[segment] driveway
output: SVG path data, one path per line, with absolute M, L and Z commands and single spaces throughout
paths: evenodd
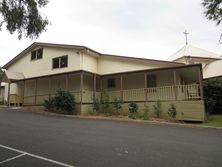
M 73 167 L 73 166 L 82 167 L 146 167 L 150 166 L 155 167 L 212 167 L 222 166 L 222 130 L 205 128 L 193 128 L 180 126 L 166 125 L 157 125 L 146 123 L 139 123 L 119 121 L 99 120 L 95 120 L 76 118 L 72 118 L 40 114 L 7 109 L 0 109 L 0 167 L 25 167 L 58 166 Z

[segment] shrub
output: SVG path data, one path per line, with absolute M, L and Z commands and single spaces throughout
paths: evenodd
M 94 99 L 93 97 L 93 101 L 92 108 L 93 106 L 93 111 L 99 112 L 101 107 L 99 98 L 95 97 Z
M 100 101 L 101 109 L 103 113 L 108 112 L 110 103 L 109 96 L 107 93 L 107 91 L 106 93 L 105 91 L 101 93 L 100 97 Z
M 115 109 L 117 114 L 121 113 L 119 112 L 121 108 L 122 110 L 122 107 L 123 101 L 120 99 L 116 97 L 113 98 L 113 104 L 112 102 L 114 109 Z
M 129 118 L 134 119 L 143 119 L 144 117 L 144 115 L 140 113 L 136 112 L 134 113 L 129 113 L 128 116 Z
M 48 98 L 50 99 L 45 100 L 43 104 L 43 105 L 47 110 L 52 111 L 53 111 L 55 107 L 55 103 L 54 98 L 50 97 Z
M 55 96 L 50 98 L 47 100 L 45 100 L 43 105 L 50 111 L 58 113 L 68 114 L 72 114 L 74 110 L 75 104 L 75 100 L 73 95 L 69 92 L 61 90 L 58 90 L 55 95 Z
M 145 105 L 143 117 L 144 120 L 148 120 L 149 118 L 149 107 Z
M 206 107 L 208 113 L 222 113 L 221 110 L 222 112 L 222 80 L 216 79 L 211 79 L 204 82 L 204 95 Z
M 129 105 L 129 112 L 132 113 L 137 113 L 138 111 L 138 106 L 135 102 L 131 102 Z
M 174 104 L 170 104 L 170 107 L 168 109 L 168 113 L 169 117 L 174 118 L 176 117 L 177 111 L 176 113 L 176 108 Z
M 162 111 L 161 103 L 159 101 L 155 104 L 157 105 L 153 105 L 154 113 L 158 119 L 159 118 L 160 118 Z

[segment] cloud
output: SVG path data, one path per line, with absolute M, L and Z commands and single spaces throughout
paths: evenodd
M 4 65 L 9 60 L 35 41 L 84 45 L 103 53 L 117 54 L 122 55 L 140 57 L 159 59 L 165 59 L 183 46 L 185 42 L 183 32 L 186 28 L 190 33 L 188 37 L 190 43 L 195 45 L 218 53 L 222 53 L 222 47 L 217 45 L 218 38 L 221 32 L 221 27 L 216 27 L 214 23 L 209 21 L 204 18 L 202 5 L 200 5 L 201 0 L 196 1 L 190 0 L 133 0 L 71 0 L 65 0 L 61 1 L 51 0 L 47 6 L 40 11 L 48 17 L 52 24 L 48 27 L 48 31 L 42 34 L 39 39 L 32 41 L 24 38 L 19 42 L 16 35 L 10 35 L 5 31 L 0 32 L 1 41 L 0 46 L 1 50 L 0 65 Z

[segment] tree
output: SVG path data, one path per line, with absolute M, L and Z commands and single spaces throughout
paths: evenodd
M 0 14 L 2 15 L 0 22 L 0 31 L 4 24 L 6 24 L 6 28 L 12 35 L 16 30 L 18 33 L 18 38 L 21 39 L 23 35 L 24 35 L 29 38 L 33 39 L 34 38 L 38 38 L 40 34 L 44 31 L 46 31 L 46 27 L 49 23 L 47 18 L 42 16 L 39 11 L 39 8 L 44 7 L 48 4 L 48 0 L 0 0 Z
M 204 11 L 205 17 L 210 20 L 212 20 L 216 22 L 216 25 L 219 25 L 221 23 L 222 19 L 222 0 L 203 0 L 202 4 L 205 10 Z M 222 43 L 222 33 L 219 40 L 219 43 Z
M 0 66 L 0 79 L 1 79 L 2 73 L 3 75 L 2 67 Z M 1 80 L 0 80 L 0 81 L 1 81 Z

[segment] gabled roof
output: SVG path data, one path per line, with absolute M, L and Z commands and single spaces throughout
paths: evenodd
M 97 54 L 101 54 L 87 47 L 78 45 L 71 45 L 61 44 L 45 43 L 33 42 L 35 43 L 33 43 L 21 52 L 15 57 L 7 63 L 1 68 L 6 69 L 12 64 L 22 57 L 27 53 L 31 51 L 36 47 L 55 47 L 66 48 L 70 48 L 80 50 L 86 50 Z
M 175 61 L 181 58 L 189 56 L 191 57 L 208 59 L 221 59 L 221 57 L 217 54 L 200 48 L 190 45 L 186 45 L 183 47 L 174 54 L 167 59 L 169 61 Z
M 103 56 L 116 57 L 129 59 L 136 60 L 140 60 L 153 62 L 166 63 L 166 64 L 179 65 L 183 64 L 184 63 L 170 62 L 172 61 L 160 60 L 149 59 L 143 58 L 131 57 L 115 55 L 105 54 L 100 53 L 96 51 L 85 46 L 77 45 L 58 44 L 48 43 L 43 43 L 35 42 L 32 44 L 24 50 L 11 60 L 2 67 L 5 69 L 6 69 L 12 64 L 21 58 L 27 53 L 31 51 L 36 47 L 53 47 L 66 48 L 77 49 L 77 50 L 89 52 L 95 55 L 99 56 Z
M 5 70 L 7 71 L 4 71 L 0 79 L 4 82 L 7 82 L 9 80 L 13 81 L 17 80 L 21 80 L 25 78 L 26 77 L 22 74 L 24 73 L 13 72 L 9 71 Z
M 222 60 L 218 60 L 216 61 L 215 61 L 207 65 L 203 68 L 203 77 L 204 79 L 216 77 L 222 76 Z

